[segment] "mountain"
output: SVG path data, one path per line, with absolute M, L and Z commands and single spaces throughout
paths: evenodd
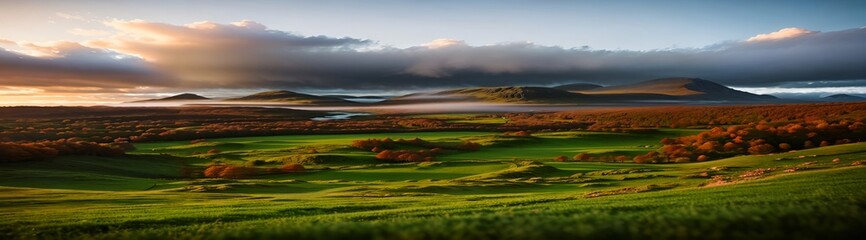
M 834 94 L 836 95 L 832 95 L 821 98 L 822 101 L 845 102 L 864 101 L 866 101 L 866 98 L 845 94 Z
M 237 98 L 228 99 L 225 101 L 249 101 L 272 102 L 303 105 L 348 105 L 355 104 L 354 102 L 334 97 L 320 96 L 300 93 L 289 91 L 281 90 L 279 91 L 268 91 Z
M 382 103 L 389 104 L 422 103 L 468 101 L 490 102 L 497 103 L 538 103 L 577 104 L 592 103 L 596 104 L 619 103 L 647 103 L 719 101 L 724 102 L 757 102 L 778 101 L 774 96 L 761 95 L 735 90 L 708 80 L 693 78 L 664 78 L 630 84 L 606 87 L 590 84 L 570 84 L 552 88 L 544 87 L 489 87 L 467 88 L 429 93 L 417 93 L 389 99 Z M 567 90 L 569 89 L 587 89 L 585 90 Z
M 586 101 L 584 94 L 574 93 L 554 88 L 540 87 L 473 87 L 435 92 L 429 92 L 415 93 L 397 97 L 390 98 L 380 103 L 383 104 L 401 104 L 424 103 L 461 102 L 478 102 L 501 103 L 525 103 L 529 104 L 538 103 L 578 103 Z
M 578 92 L 591 95 L 618 95 L 626 97 L 632 94 L 647 94 L 663 96 L 667 96 L 672 100 L 696 100 L 729 101 L 744 102 L 774 100 L 778 98 L 767 95 L 759 95 L 732 89 L 726 86 L 707 80 L 696 78 L 667 78 L 650 80 L 636 83 L 592 89 Z
M 584 83 L 576 83 L 572 84 L 561 85 L 553 87 L 553 88 L 567 91 L 583 91 L 601 88 L 604 86 L 594 84 Z
M 488 87 L 484 88 L 469 88 L 452 90 L 440 92 L 437 95 L 447 95 L 490 102 L 513 103 L 551 103 L 578 102 L 585 101 L 586 97 L 582 94 L 574 93 L 559 89 L 543 87 Z
M 135 101 L 138 102 L 148 102 L 167 101 L 181 101 L 202 100 L 208 100 L 210 99 L 196 94 L 188 93 L 184 93 L 182 94 L 176 95 L 164 98 Z
M 346 99 L 381 99 L 388 98 L 388 96 L 363 96 L 345 95 L 320 95 L 323 97 L 328 97 Z

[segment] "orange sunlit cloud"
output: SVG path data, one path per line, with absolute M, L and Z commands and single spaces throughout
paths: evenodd
M 801 28 L 785 28 L 778 31 L 770 33 L 764 34 L 760 34 L 750 38 L 746 41 L 752 42 L 763 41 L 769 41 L 797 37 L 815 33 L 816 32 Z

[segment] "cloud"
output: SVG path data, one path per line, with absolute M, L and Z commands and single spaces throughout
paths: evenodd
M 6 87 L 0 86 L 0 96 L 24 96 L 41 93 L 45 91 L 44 90 L 37 88 L 14 87 Z
M 101 30 L 94 29 L 90 29 L 74 28 L 75 29 L 71 29 L 67 32 L 74 35 L 90 37 L 97 36 L 103 36 L 110 35 L 110 32 Z
M 85 21 L 89 21 L 85 17 L 78 15 L 60 12 L 56 12 L 55 15 L 56 16 L 66 19 L 72 20 Z
M 62 41 L 42 44 L 28 43 L 17 44 L 24 50 L 14 51 L 0 49 L 0 86 L 15 87 L 70 87 L 93 88 L 124 88 L 145 85 L 166 85 L 169 79 L 145 62 L 139 59 L 108 50 L 87 47 L 75 42 L 66 42 Z
M 467 46 L 467 44 L 463 41 L 454 39 L 443 38 L 439 39 L 436 39 L 426 44 L 421 45 L 430 49 L 435 49 L 447 47 L 458 46 Z
M 750 38 L 747 40 L 748 42 L 769 41 L 798 37 L 810 34 L 814 34 L 816 32 L 801 28 L 784 28 L 775 32 L 764 34 L 760 34 Z
M 341 62 L 339 66 L 333 66 L 331 61 L 347 61 L 336 55 L 343 53 L 355 53 L 353 48 L 372 44 L 369 40 L 349 38 L 334 38 L 323 36 L 301 36 L 281 31 L 269 30 L 263 25 L 247 20 L 230 24 L 221 24 L 210 22 L 198 22 L 182 26 L 134 20 L 132 21 L 111 21 L 108 25 L 123 33 L 107 39 L 89 42 L 91 46 L 111 49 L 131 55 L 139 56 L 155 65 L 172 73 L 181 80 L 180 85 L 187 86 L 216 88 L 221 87 L 250 87 L 290 85 L 301 85 L 322 76 L 316 72 L 329 68 L 335 71 L 358 68 L 376 59 L 358 59 L 355 63 Z
M 17 46 L 17 44 L 16 42 L 11 40 L 5 39 L 0 38 L 0 46 Z
M 118 33 L 82 44 L 66 42 L 45 45 L 24 44 L 27 55 L 9 51 L 0 53 L 0 86 L 53 86 L 96 87 L 110 92 L 142 86 L 156 87 L 160 89 L 209 89 L 398 90 L 471 86 L 544 85 L 572 82 L 587 82 L 610 85 L 664 77 L 680 76 L 699 77 L 730 85 L 749 87 L 772 86 L 790 82 L 823 81 L 831 82 L 866 79 L 866 41 L 866 28 L 827 32 L 783 29 L 755 40 L 727 42 L 699 49 L 671 49 L 650 51 L 598 50 L 539 45 L 529 42 L 517 42 L 475 46 L 453 39 L 438 39 L 415 47 L 397 48 L 376 45 L 375 41 L 346 37 L 308 36 L 271 29 L 262 24 L 248 20 L 225 24 L 206 21 L 180 25 L 134 20 L 116 20 L 105 23 Z

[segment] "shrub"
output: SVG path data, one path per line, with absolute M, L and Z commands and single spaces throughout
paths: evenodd
M 257 173 L 257 169 L 249 167 L 216 164 L 207 167 L 203 172 L 205 177 L 212 178 L 243 178 L 251 176 Z
M 238 166 L 228 166 L 224 168 L 220 174 L 220 177 L 225 178 L 243 178 L 248 177 L 255 174 L 256 173 L 256 169 L 254 168 Z
M 290 163 L 283 165 L 280 169 L 284 172 L 302 172 L 306 169 L 305 168 L 303 165 L 295 163 Z
M 285 164 L 291 163 L 304 164 L 318 164 L 325 163 L 344 162 L 350 160 L 350 158 L 345 156 L 338 155 L 320 154 L 298 154 L 294 155 L 287 155 L 272 159 L 269 160 L 279 162 Z
M 772 153 L 774 151 L 774 147 L 772 145 L 768 144 L 758 144 L 760 145 L 755 145 L 750 147 L 748 150 L 749 153 L 753 155 L 759 155 Z
M 410 162 L 433 161 L 432 151 L 418 150 L 420 151 L 398 150 L 393 151 L 391 150 L 385 150 L 378 153 L 376 156 L 377 159 L 382 160 L 402 162 Z
M 381 160 L 383 160 L 388 159 L 393 153 L 391 150 L 384 150 L 380 152 L 374 157 Z
M 636 163 L 655 163 L 659 162 L 660 154 L 659 152 L 655 151 L 649 151 L 649 152 L 643 155 L 635 156 L 632 160 Z
M 591 159 L 591 155 L 587 153 L 581 153 L 574 156 L 574 160 L 579 161 L 586 161 Z
M 203 172 L 205 177 L 212 178 L 216 178 L 220 177 L 221 172 L 226 168 L 226 165 L 210 165 Z
M 508 132 L 503 135 L 510 136 L 527 137 L 533 136 L 532 135 L 530 132 L 523 130 L 519 131 L 513 132 Z

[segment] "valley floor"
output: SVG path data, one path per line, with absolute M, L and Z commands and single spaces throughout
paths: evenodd
M 693 134 L 695 130 L 667 130 L 651 133 L 552 132 L 524 138 L 505 137 L 490 132 L 452 132 L 308 135 L 211 139 L 205 142 L 161 142 L 136 144 L 138 150 L 125 157 L 64 157 L 38 162 L 2 163 L 0 172 L 0 239 L 235 239 L 239 238 L 344 239 L 540 239 L 563 238 L 699 239 L 856 239 L 865 237 L 861 229 L 866 223 L 866 143 L 846 144 L 771 155 L 733 157 L 714 161 L 680 164 L 647 164 L 553 161 L 553 157 L 584 152 L 599 154 L 632 154 L 656 149 L 660 138 Z M 383 137 L 411 139 L 416 137 L 435 142 L 474 141 L 483 145 L 479 151 L 447 153 L 437 157 L 437 162 L 407 163 L 384 163 L 374 158 L 374 153 L 350 147 L 351 141 Z M 300 160 L 308 170 L 235 179 L 220 179 L 184 176 L 182 169 L 201 169 L 214 162 L 264 167 Z M 286 155 L 314 155 L 303 159 L 286 159 Z

